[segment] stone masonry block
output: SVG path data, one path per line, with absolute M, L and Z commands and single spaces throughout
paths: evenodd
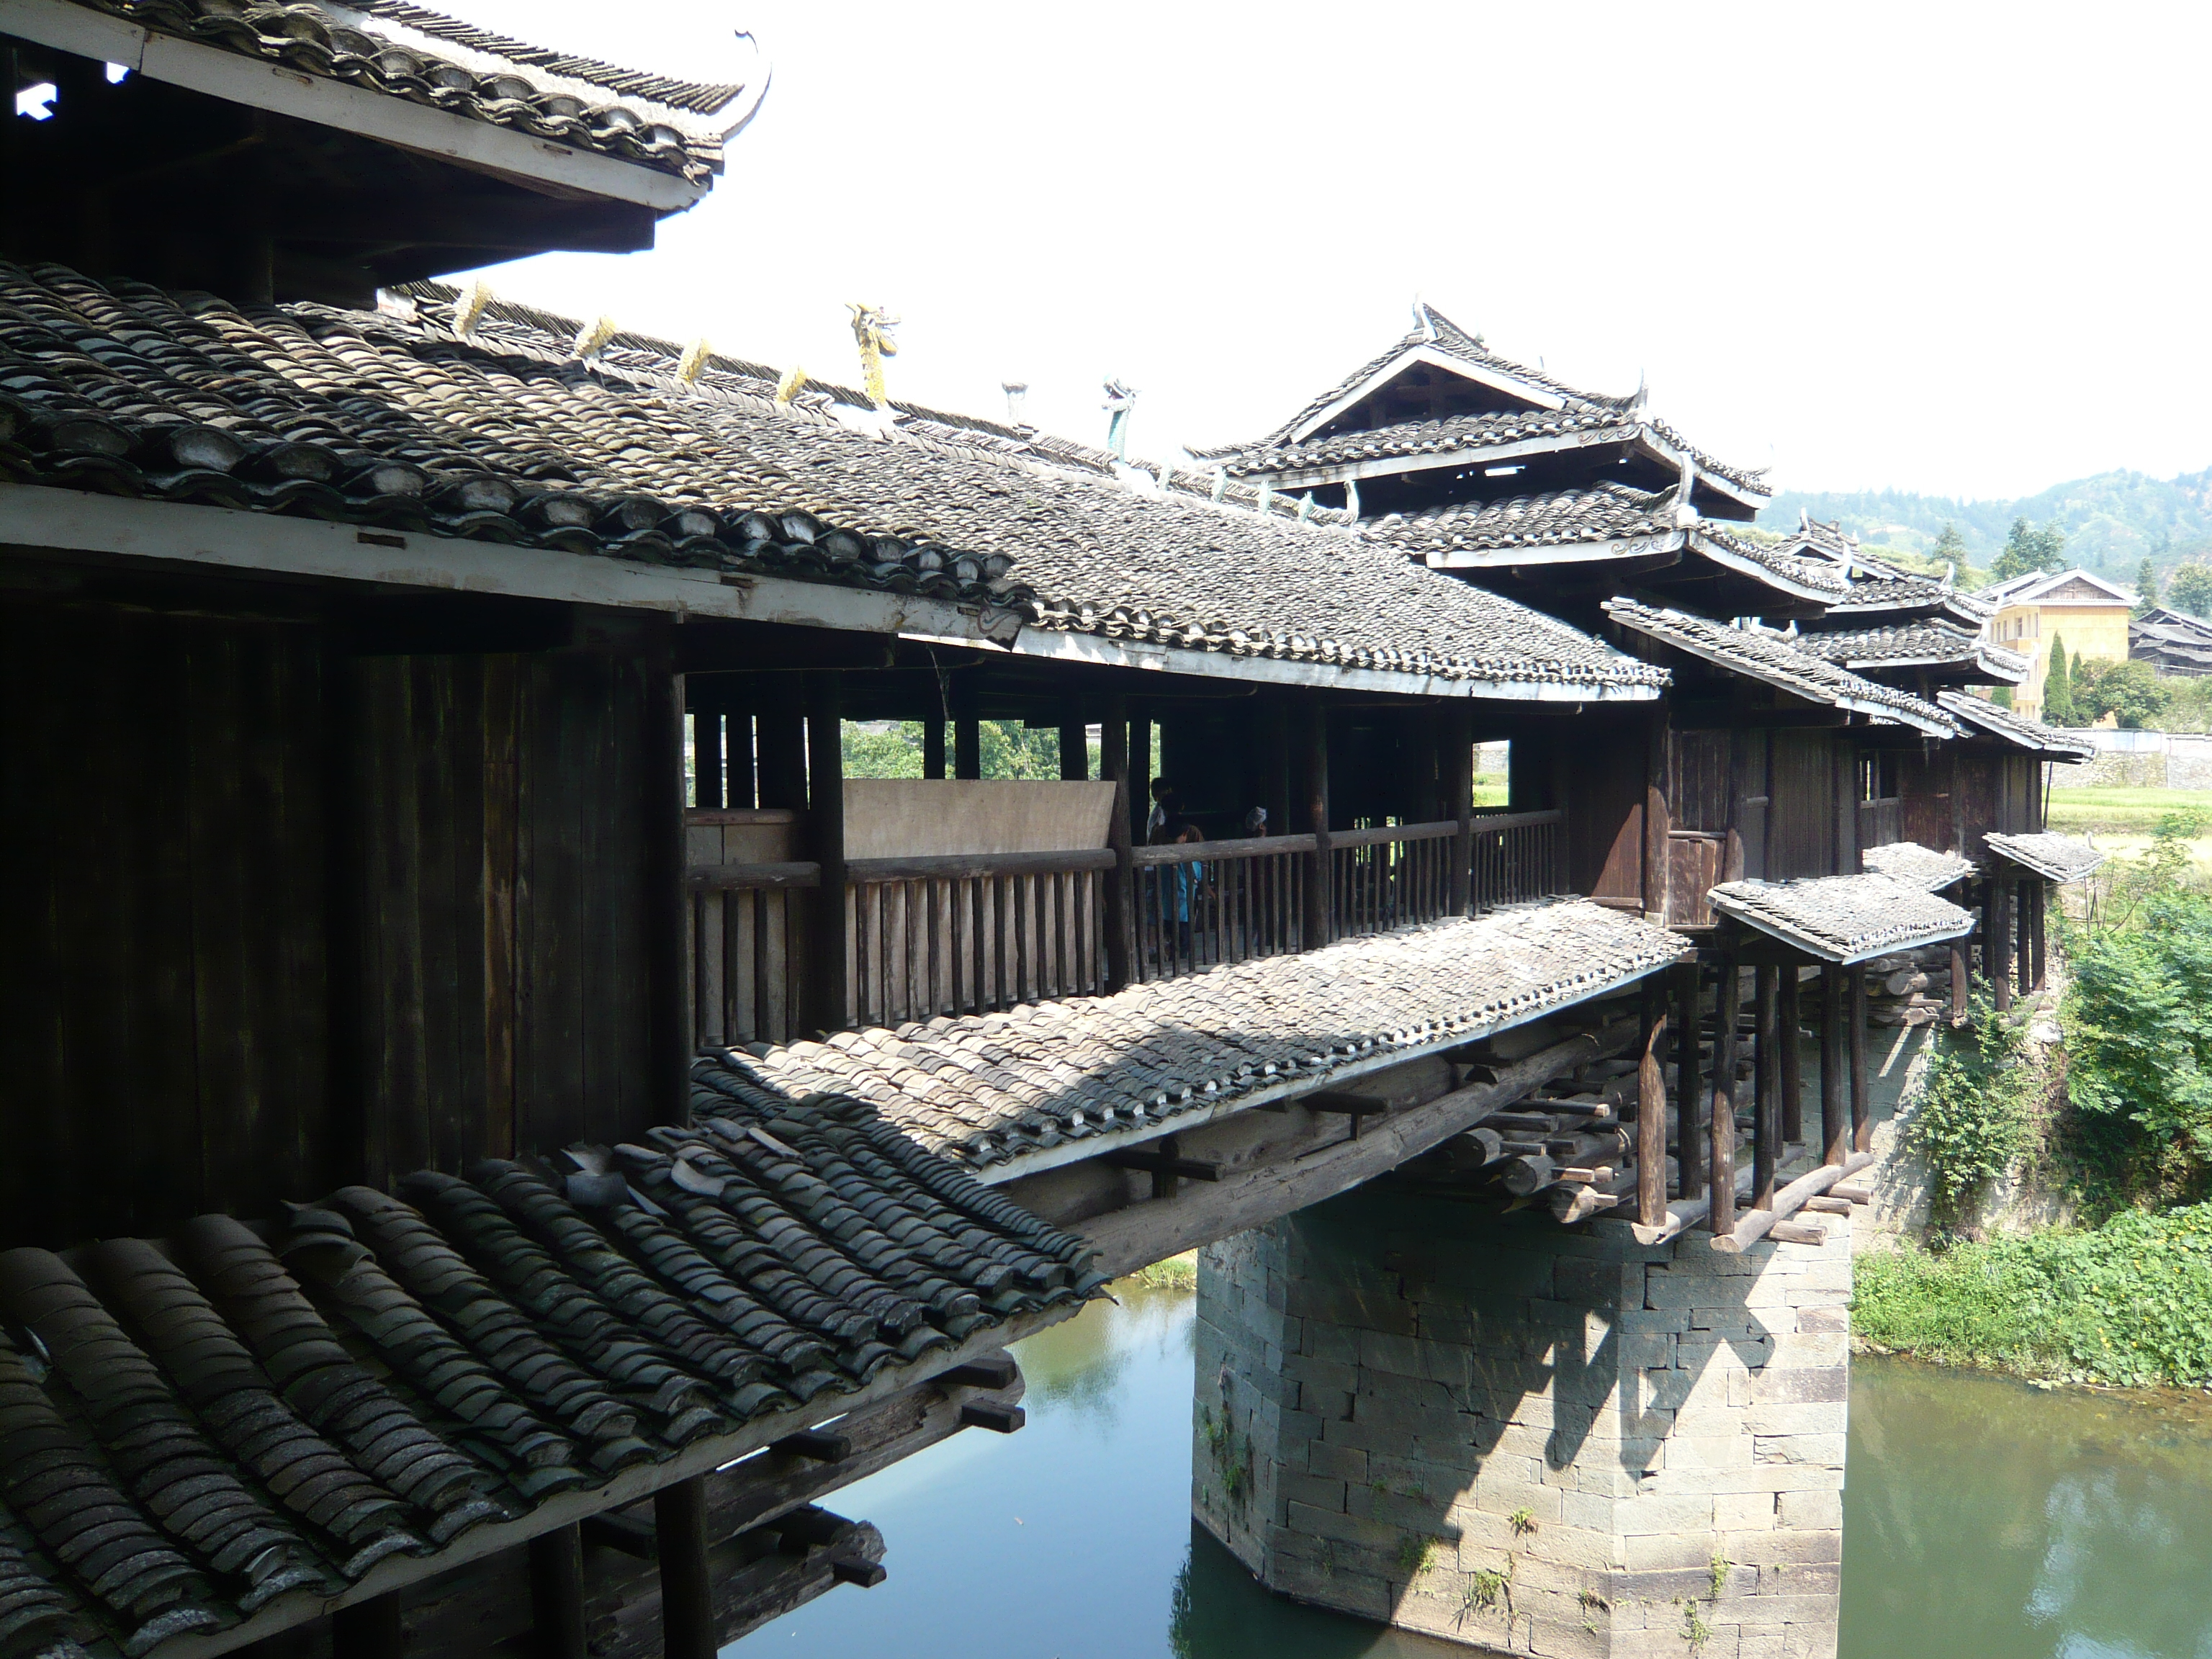
M 1839 1492 L 1817 1491 L 1785 1492 L 1779 1495 L 1779 1514 L 1782 1526 L 1796 1530 L 1832 1530 L 1840 1532 L 1843 1525 L 1842 1498 Z

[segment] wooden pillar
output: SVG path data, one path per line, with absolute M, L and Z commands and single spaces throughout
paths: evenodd
M 957 779 L 975 780 L 981 778 L 980 728 L 975 687 L 964 681 L 956 680 L 953 691 L 954 727 L 954 775 Z
M 1130 983 L 1134 942 L 1134 909 L 1137 884 L 1133 859 L 1128 744 L 1129 725 L 1125 698 L 1117 695 L 1108 698 L 1102 723 L 1101 768 L 1103 778 L 1116 785 L 1108 829 L 1109 848 L 1115 855 L 1115 864 L 1105 875 L 1104 920 L 1107 992 L 1118 991 Z
M 718 712 L 695 709 L 691 714 L 694 787 L 694 805 L 702 809 L 718 809 L 725 805 L 722 735 L 723 716 Z
M 756 748 L 754 732 L 754 715 L 749 708 L 726 710 L 724 727 L 725 768 L 724 784 L 726 805 L 733 809 L 752 809 L 757 805 L 756 778 Z
M 2037 881 L 2023 880 L 2016 884 L 2015 948 L 2017 989 L 2021 995 L 2031 994 L 2035 988 L 2033 976 L 2035 904 Z
M 1711 1090 L 1709 1228 L 1716 1236 L 1733 1231 L 1735 1224 L 1735 1095 L 1737 1042 L 1736 1027 L 1741 1011 L 1738 967 L 1734 955 L 1726 955 L 1720 963 L 1718 995 L 1717 1000 L 1714 1070 Z
M 586 1644 L 580 1525 L 573 1522 L 529 1540 L 528 1567 L 532 1610 L 534 1659 L 586 1659 Z
M 1677 1115 L 1675 1145 L 1678 1164 L 1678 1196 L 1690 1200 L 1705 1192 L 1704 1165 L 1699 1127 L 1701 1117 L 1700 974 L 1694 962 L 1678 966 L 1673 972 L 1675 1004 L 1677 1082 Z
M 1261 751 L 1261 775 L 1265 781 L 1261 801 L 1269 811 L 1269 834 L 1280 835 L 1291 832 L 1295 813 L 1288 710 L 1279 698 L 1264 705 L 1260 712 L 1259 738 Z
M 1798 967 L 1793 963 L 1781 969 L 1778 998 L 1779 1038 L 1781 1054 L 1781 1087 L 1780 1138 L 1784 1145 L 1800 1143 L 1803 1140 L 1801 988 Z
M 1668 908 L 1667 856 L 1668 817 L 1664 789 L 1668 741 L 1667 705 L 1662 702 L 1653 704 L 1647 728 L 1639 889 L 1641 907 L 1648 919 L 1664 923 Z
M 803 811 L 807 806 L 805 716 L 796 676 L 778 674 L 769 677 L 769 695 L 759 717 L 757 749 L 760 801 L 761 807 Z
M 1086 726 L 1079 705 L 1070 700 L 1062 704 L 1059 725 L 1060 771 L 1061 781 L 1084 781 L 1091 780 Z
M 1150 787 L 1154 775 L 1150 709 L 1141 705 L 1135 708 L 1128 727 L 1130 750 L 1128 762 L 1130 782 L 1127 816 L 1133 839 L 1141 843 L 1151 811 Z
M 1954 1025 L 1962 1024 L 1966 1018 L 1968 969 L 1966 942 L 1964 938 L 1952 941 L 1950 947 L 1950 981 L 1949 1018 Z
M 1982 882 L 1979 923 L 1979 967 L 1982 979 L 1994 988 L 1996 948 L 1996 941 L 1998 925 L 1997 884 L 1993 877 Z
M 1820 1044 L 1821 1125 L 1824 1163 L 1840 1164 L 1845 1161 L 1849 1138 L 1845 1075 L 1846 1060 L 1843 1031 L 1845 997 L 1843 967 L 1825 963 L 1822 969 Z
M 646 774 L 645 826 L 647 838 L 642 872 L 648 896 L 646 977 L 653 1071 L 647 1085 L 655 1122 L 681 1126 L 690 1121 L 690 1064 L 698 1038 L 692 987 L 692 903 L 684 884 L 688 855 L 684 755 L 685 678 L 676 671 L 672 630 L 660 630 L 658 646 L 647 659 L 647 711 L 652 743 Z
M 2039 993 L 2045 988 L 2049 939 L 2048 907 L 2051 889 L 2050 884 L 2039 879 L 2031 884 L 2034 910 L 2031 939 L 2033 957 L 2030 986 L 2031 992 Z
M 1755 969 L 1755 1064 L 1753 1208 L 1772 1208 L 1781 1146 L 1783 1034 L 1780 1016 L 1780 969 L 1763 964 Z
M 1871 1129 L 1868 1043 L 1869 1027 L 1866 974 L 1863 967 L 1854 966 L 1845 970 L 1850 975 L 1849 1042 L 1851 1149 L 1856 1152 L 1870 1151 Z
M 925 779 L 943 780 L 947 777 L 946 725 L 942 716 L 930 716 L 923 721 L 924 775 Z
M 1638 1219 L 1647 1226 L 1663 1223 L 1667 1206 L 1666 1175 L 1667 1106 L 1661 1048 L 1666 1028 L 1664 986 L 1659 975 L 1646 976 L 1641 989 L 1642 1040 L 1639 1050 L 1637 1123 Z
M 1991 882 L 1993 915 L 1984 948 L 1988 957 L 1986 966 L 1997 1012 L 2009 1012 L 2013 1000 L 2011 949 L 2010 892 L 2008 884 L 1993 878 Z
M 1310 950 L 1328 944 L 1332 928 L 1330 808 L 1327 713 L 1319 697 L 1308 697 L 1299 708 L 1300 734 L 1305 764 L 1307 794 L 1305 807 L 1308 826 L 1316 839 L 1316 850 L 1310 856 L 1305 893 L 1305 947 Z
M 826 1033 L 842 1030 L 848 1021 L 848 946 L 842 743 L 842 685 L 840 673 L 834 670 L 811 672 L 807 678 L 806 737 L 811 786 L 808 810 L 814 859 L 821 866 L 820 887 L 812 907 L 813 924 L 808 964 L 808 1022 L 812 1029 Z
M 1457 824 L 1453 847 L 1449 901 L 1451 915 L 1463 917 L 1470 912 L 1472 898 L 1471 872 L 1474 828 L 1472 794 L 1474 783 L 1473 723 L 1471 709 L 1455 705 L 1447 709 L 1439 723 L 1447 744 L 1444 786 L 1449 813 Z
M 391 1591 L 338 1610 L 331 1618 L 331 1659 L 401 1659 L 406 1644 L 398 1593 Z
M 720 1644 L 714 1616 L 707 1553 L 705 1478 L 696 1476 L 659 1491 L 654 1496 L 656 1546 L 662 1597 L 663 1649 L 666 1659 L 714 1659 Z

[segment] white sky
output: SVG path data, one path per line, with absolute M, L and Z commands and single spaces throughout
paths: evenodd
M 712 79 L 732 28 L 753 30 L 774 64 L 774 87 L 706 204 L 664 224 L 650 254 L 550 256 L 494 270 L 495 290 L 853 383 L 858 374 L 844 301 L 872 301 L 902 318 L 893 395 L 1000 416 L 1002 380 L 1027 380 L 1029 420 L 1102 441 L 1101 380 L 1117 374 L 1139 389 L 1132 447 L 1140 456 L 1259 435 L 1403 332 L 1415 293 L 1502 349 L 1595 391 L 1628 392 L 1648 373 L 1656 410 L 1716 453 L 1802 489 L 1896 487 L 1963 496 L 2010 496 L 2115 466 L 2163 476 L 2212 465 L 2203 91 L 2212 9 L 2154 6 L 1538 4 L 866 4 L 798 0 L 445 0 L 447 9 L 539 42 Z

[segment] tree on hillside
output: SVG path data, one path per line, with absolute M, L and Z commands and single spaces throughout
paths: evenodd
M 2054 635 L 2050 654 L 2042 705 L 2042 718 L 2045 724 L 2070 726 L 2081 724 L 2073 696 L 2068 662 L 2061 636 Z
M 2201 560 L 2193 560 L 2177 566 L 2168 573 L 2165 598 L 2168 606 L 2200 617 L 2212 616 L 2212 566 Z
M 1969 562 L 1966 541 L 1954 525 L 1947 520 L 1930 550 L 1929 557 L 1939 563 L 1953 563 L 1963 570 Z
M 2064 569 L 2066 538 L 2063 526 L 2055 519 L 2038 526 L 2022 515 L 2014 519 L 2003 547 L 1991 568 L 1992 579 L 2000 581 L 2038 572 L 2055 572 Z
M 2078 717 L 2088 722 L 2112 714 L 2124 729 L 2159 729 L 2170 698 L 2168 686 L 2148 663 L 2138 661 L 2106 661 L 2076 658 L 2070 675 Z
M 2147 555 L 2142 562 L 2137 577 L 2138 601 L 2132 614 L 2140 617 L 2158 607 L 2160 602 L 2156 571 L 2151 557 Z

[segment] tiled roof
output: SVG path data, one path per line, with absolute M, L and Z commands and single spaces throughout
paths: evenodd
M 1716 623 L 1670 610 L 1658 610 L 1623 598 L 1606 600 L 1604 611 L 1625 627 L 1735 672 L 1771 684 L 1801 698 L 1912 726 L 1938 738 L 1957 736 L 1957 725 L 1937 707 L 1908 693 L 1863 678 L 1802 649 L 1802 641 L 1768 630 Z
M 590 150 L 706 184 L 722 167 L 722 142 L 757 101 L 760 88 L 700 83 L 634 70 L 520 42 L 402 0 L 74 0 L 77 3 L 160 33 L 240 54 L 293 72 L 320 76 L 581 149 Z
M 1861 859 L 1866 868 L 1887 876 L 1903 884 L 1932 892 L 1940 891 L 1973 873 L 1972 862 L 1958 854 L 1939 851 L 1909 841 L 1863 849 Z
M 1610 409 L 1572 408 L 1464 415 L 1314 438 L 1302 442 L 1262 445 L 1235 454 L 1223 464 L 1231 476 L 1281 473 L 1370 459 L 1429 454 L 1447 458 L 1468 451 L 1550 439 L 1580 446 L 1630 442 L 1647 433 L 1667 448 L 1689 455 L 1699 471 L 1748 490 L 1767 491 L 1761 473 L 1727 465 L 1697 450 L 1663 422 Z
M 2085 842 L 2049 831 L 2011 836 L 1990 831 L 1983 837 L 1990 849 L 2006 859 L 2058 883 L 2070 882 L 2087 876 L 2104 862 L 2107 854 Z
M 979 1169 L 1092 1138 L 1150 1133 L 1185 1115 L 1235 1109 L 1263 1091 L 1314 1086 L 1352 1065 L 1474 1038 L 1596 995 L 1676 960 L 1687 947 L 1667 931 L 1585 901 L 1568 901 L 1342 941 L 1322 950 L 1218 968 L 1195 978 L 1135 986 L 1117 994 L 837 1036 L 768 1050 L 745 1063 L 787 1093 L 834 1090 L 866 1098 L 925 1146 Z
M 2051 759 L 2085 761 L 2094 757 L 2097 750 L 2093 741 L 2042 724 L 1987 700 L 1956 691 L 1939 691 L 1936 701 L 1950 714 L 1977 730 Z
M 678 353 L 633 337 L 618 361 L 578 362 L 569 340 L 525 320 L 482 324 L 463 341 L 435 306 L 414 305 L 415 316 L 344 312 L 312 305 L 250 308 L 121 282 L 110 289 L 57 267 L 0 267 L 0 477 L 306 515 L 666 564 L 808 579 L 1018 608 L 1037 626 L 1223 653 L 1469 679 L 1604 689 L 1657 686 L 1664 678 L 1554 619 L 1420 570 L 1350 532 L 1208 501 L 1198 475 L 1174 474 L 1165 493 L 963 441 L 941 422 L 925 435 L 878 425 L 862 431 L 821 407 L 779 410 L 749 365 L 716 359 L 690 385 L 676 376 Z
M 1830 962 L 1848 964 L 1892 951 L 1958 938 L 1972 929 L 1972 914 L 1920 887 L 1877 872 L 1773 883 L 1749 880 L 1716 884 L 1709 899 L 1715 910 Z
M 1202 458 L 1223 457 L 1283 444 L 1315 416 L 1347 397 L 1382 370 L 1408 354 L 1425 349 L 1499 377 L 1507 378 L 1561 399 L 1570 406 L 1593 410 L 1626 411 L 1638 406 L 1638 396 L 1609 397 L 1577 391 L 1543 372 L 1492 353 L 1478 337 L 1471 336 L 1428 306 L 1420 305 L 1421 320 L 1400 341 L 1315 398 L 1263 440 L 1192 451 Z
M 1984 641 L 1979 635 L 1939 621 L 1929 620 L 1882 628 L 1801 634 L 1797 641 L 1801 648 L 1849 669 L 1915 665 L 1969 665 L 1997 680 L 2015 685 L 2027 678 L 2032 665 L 2023 655 Z
M 25 1248 L 0 1258 L 0 1652 L 49 1655 L 60 1638 L 137 1655 L 174 1636 L 220 1630 L 271 1607 L 303 1622 L 376 1569 L 383 1588 L 441 1571 L 440 1553 L 466 1534 L 680 1455 L 751 1449 L 741 1429 L 787 1413 L 791 1429 L 818 1420 L 872 1378 L 911 1366 L 925 1377 L 970 1335 L 1098 1292 L 1082 1243 L 1045 1226 L 848 1100 L 788 1101 L 706 1062 L 695 1074 L 697 1127 L 654 1133 L 653 1145 L 577 1153 L 575 1174 L 494 1160 L 459 1177 L 426 1172 L 399 1182 L 398 1197 L 353 1186 L 258 1231 L 223 1215 L 199 1218 L 162 1243 L 114 1239 L 62 1257 Z
M 2201 674 L 2212 669 L 2212 623 L 2166 608 L 2159 608 L 2131 621 L 2130 625 L 2130 656 L 2167 671 Z
M 1523 549 L 1606 545 L 1607 554 L 1634 555 L 1661 538 L 1680 536 L 1710 557 L 1798 596 L 1832 601 L 1848 592 L 1844 579 L 1824 562 L 1798 558 L 1732 534 L 1717 522 L 1692 517 L 1686 525 L 1677 519 L 1675 490 L 1649 491 L 1619 483 L 1606 484 L 1477 504 L 1449 505 L 1380 517 L 1362 526 L 1369 537 L 1410 553 L 1447 559 L 1453 552 L 1510 552 Z

